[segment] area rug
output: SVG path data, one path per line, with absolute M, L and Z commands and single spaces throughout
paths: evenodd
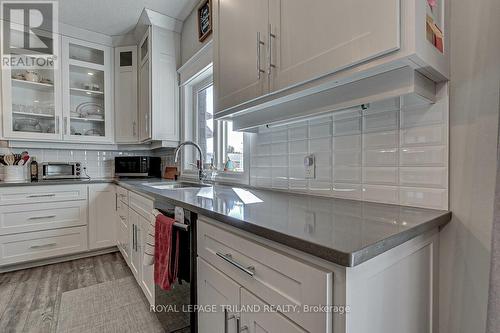
M 93 332 L 105 333 L 110 332 L 145 332 L 149 333 L 164 332 L 155 315 L 149 311 L 149 305 L 133 277 L 120 279 L 62 293 L 56 333 L 76 332 L 80 333 Z

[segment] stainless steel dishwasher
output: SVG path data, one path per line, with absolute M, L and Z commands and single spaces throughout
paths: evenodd
M 180 207 L 176 207 L 167 203 L 155 202 L 155 208 L 165 215 L 172 218 L 176 218 L 176 223 L 174 227 L 179 233 L 180 242 L 179 247 L 179 271 L 178 275 L 179 279 L 173 285 L 171 291 L 165 291 L 155 285 L 155 301 L 156 309 L 155 313 L 166 333 L 197 333 L 197 316 L 196 312 L 191 311 L 193 307 L 197 302 L 196 275 L 196 258 L 197 254 L 196 245 L 196 224 L 197 214 Z M 184 219 L 184 225 L 179 224 L 179 219 Z

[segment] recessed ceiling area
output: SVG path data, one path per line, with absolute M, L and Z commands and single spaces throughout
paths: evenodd
M 165 15 L 184 21 L 198 0 L 65 0 L 59 2 L 59 21 L 65 24 L 112 36 L 125 34 L 131 31 L 134 27 L 142 11 L 145 7 Z

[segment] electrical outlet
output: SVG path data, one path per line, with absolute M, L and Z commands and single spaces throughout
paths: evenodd
M 306 179 L 314 179 L 315 177 L 315 156 L 314 154 L 310 154 L 304 158 L 305 176 Z

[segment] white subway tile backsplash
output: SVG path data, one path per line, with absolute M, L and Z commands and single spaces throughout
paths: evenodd
M 331 195 L 332 191 L 332 186 L 331 182 L 325 182 L 318 180 L 311 180 L 310 179 L 308 188 L 310 192 L 311 192 L 318 195 L 324 195 L 326 196 Z
M 313 153 L 320 152 L 331 152 L 332 148 L 332 141 L 330 137 L 326 137 L 328 138 L 311 139 L 309 142 L 309 151 Z
M 428 145 L 444 145 L 446 142 L 446 126 L 442 125 L 432 125 L 434 126 L 416 127 L 412 127 L 406 128 L 401 130 L 401 146 Z
M 338 167 L 336 166 L 333 170 L 333 182 L 350 183 L 361 183 L 362 179 L 361 176 L 361 172 L 362 168 L 360 167 Z
M 333 136 L 338 136 L 349 135 L 360 134 L 361 132 L 361 121 L 362 117 L 355 117 L 357 118 L 353 118 L 347 119 L 334 121 L 333 124 L 333 130 L 332 132 Z
M 308 142 L 307 140 L 304 140 L 300 141 L 291 141 L 289 144 L 289 150 L 290 154 L 303 153 L 307 153 L 308 151 Z
M 275 178 L 279 178 L 284 179 L 288 178 L 288 168 L 284 167 L 272 167 L 272 177 Z
M 363 170 L 363 183 L 368 184 L 377 184 L 394 185 L 398 185 L 398 168 L 394 167 L 364 167 Z
M 361 134 L 356 135 L 336 136 L 332 138 L 332 148 L 334 151 L 343 150 L 361 150 Z
M 289 139 L 290 141 L 297 140 L 303 140 L 308 138 L 308 128 L 304 123 L 303 125 L 292 127 L 288 129 L 288 133 Z
M 446 146 L 427 146 L 423 147 L 401 148 L 400 159 L 400 166 L 445 166 L 447 162 L 447 151 Z
M 371 104 L 366 110 L 353 109 L 334 112 L 330 115 L 293 124 L 285 127 L 266 129 L 257 135 L 256 144 L 252 146 L 251 168 L 250 172 L 252 185 L 341 198 L 424 207 L 444 209 L 448 209 L 448 101 L 439 101 L 432 105 L 419 103 L 407 98 L 396 98 Z M 315 179 L 305 179 L 304 157 L 311 153 L 316 155 Z
M 390 111 L 388 112 L 383 112 L 366 115 L 363 118 L 363 131 L 366 132 L 383 131 L 394 130 L 398 129 L 399 125 L 399 111 Z
M 327 181 L 331 183 L 332 179 L 332 168 L 330 167 L 316 167 L 316 175 L 315 179 L 318 180 L 323 181 Z
M 280 142 L 287 142 L 288 138 L 288 133 L 286 129 L 284 130 L 273 132 L 271 134 L 271 139 L 273 143 Z
M 398 149 L 394 148 L 381 148 L 383 149 L 364 150 L 363 155 L 363 166 L 396 166 L 398 158 Z
M 445 189 L 432 189 L 420 187 L 416 188 L 405 188 L 401 187 L 400 190 L 400 203 L 403 205 L 439 209 L 446 209 L 448 202 L 448 191 Z
M 289 180 L 289 189 L 293 191 L 300 192 L 306 192 L 307 190 L 308 183 L 307 180 L 303 179 L 298 179 L 291 177 Z
M 257 155 L 265 156 L 267 155 L 271 155 L 271 144 L 262 144 L 264 145 L 259 145 L 256 147 L 256 151 Z
M 288 144 L 285 142 L 281 142 L 283 143 L 273 143 L 271 146 L 271 153 L 274 155 L 280 155 L 287 154 L 288 152 Z
M 271 157 L 271 163 L 273 167 L 287 167 L 288 165 L 288 155 L 277 155 Z
M 347 199 L 360 200 L 362 199 L 362 185 L 358 184 L 350 184 L 338 183 L 334 183 L 333 186 L 332 190 L 332 194 L 334 197 Z
M 388 147 L 397 147 L 399 138 L 398 137 L 398 131 L 390 131 L 386 132 L 376 132 L 363 134 L 363 149 L 370 149 Z
M 446 115 L 447 113 L 442 103 L 437 103 L 432 105 L 428 105 L 420 106 L 422 105 L 403 107 L 401 113 L 401 128 L 418 127 L 436 124 L 446 124 Z
M 303 154 L 293 154 L 289 155 L 289 163 L 290 167 L 303 167 L 304 165 L 304 157 L 307 155 Z
M 319 138 L 328 137 L 332 135 L 332 124 L 330 120 L 325 123 L 310 125 L 309 128 L 309 137 L 312 138 Z
M 400 185 L 405 186 L 430 187 L 447 188 L 448 184 L 448 171 L 446 167 L 401 167 L 400 170 L 399 179 Z
M 347 109 L 349 110 L 344 110 L 336 111 L 333 113 L 332 114 L 333 121 L 335 121 L 345 119 L 360 117 L 362 114 L 362 112 L 358 109 Z
M 305 170 L 303 166 L 299 167 L 290 167 L 289 170 L 289 177 L 295 179 L 305 179 Z
M 254 167 L 254 172 L 255 176 L 263 178 L 265 177 L 267 178 L 271 178 L 272 176 L 272 168 L 268 167 L 256 167 L 255 169 Z
M 334 151 L 333 156 L 333 165 L 337 167 L 338 166 L 359 166 L 361 165 L 361 161 L 362 155 L 360 151 L 353 150 L 351 151 Z
M 332 154 L 329 152 L 321 152 L 323 153 L 319 153 L 315 154 L 315 159 L 316 167 L 331 167 L 332 163 Z
M 399 203 L 399 188 L 395 186 L 390 186 L 368 185 L 363 186 L 362 196 L 363 200 L 368 201 L 388 203 L 395 204 Z

